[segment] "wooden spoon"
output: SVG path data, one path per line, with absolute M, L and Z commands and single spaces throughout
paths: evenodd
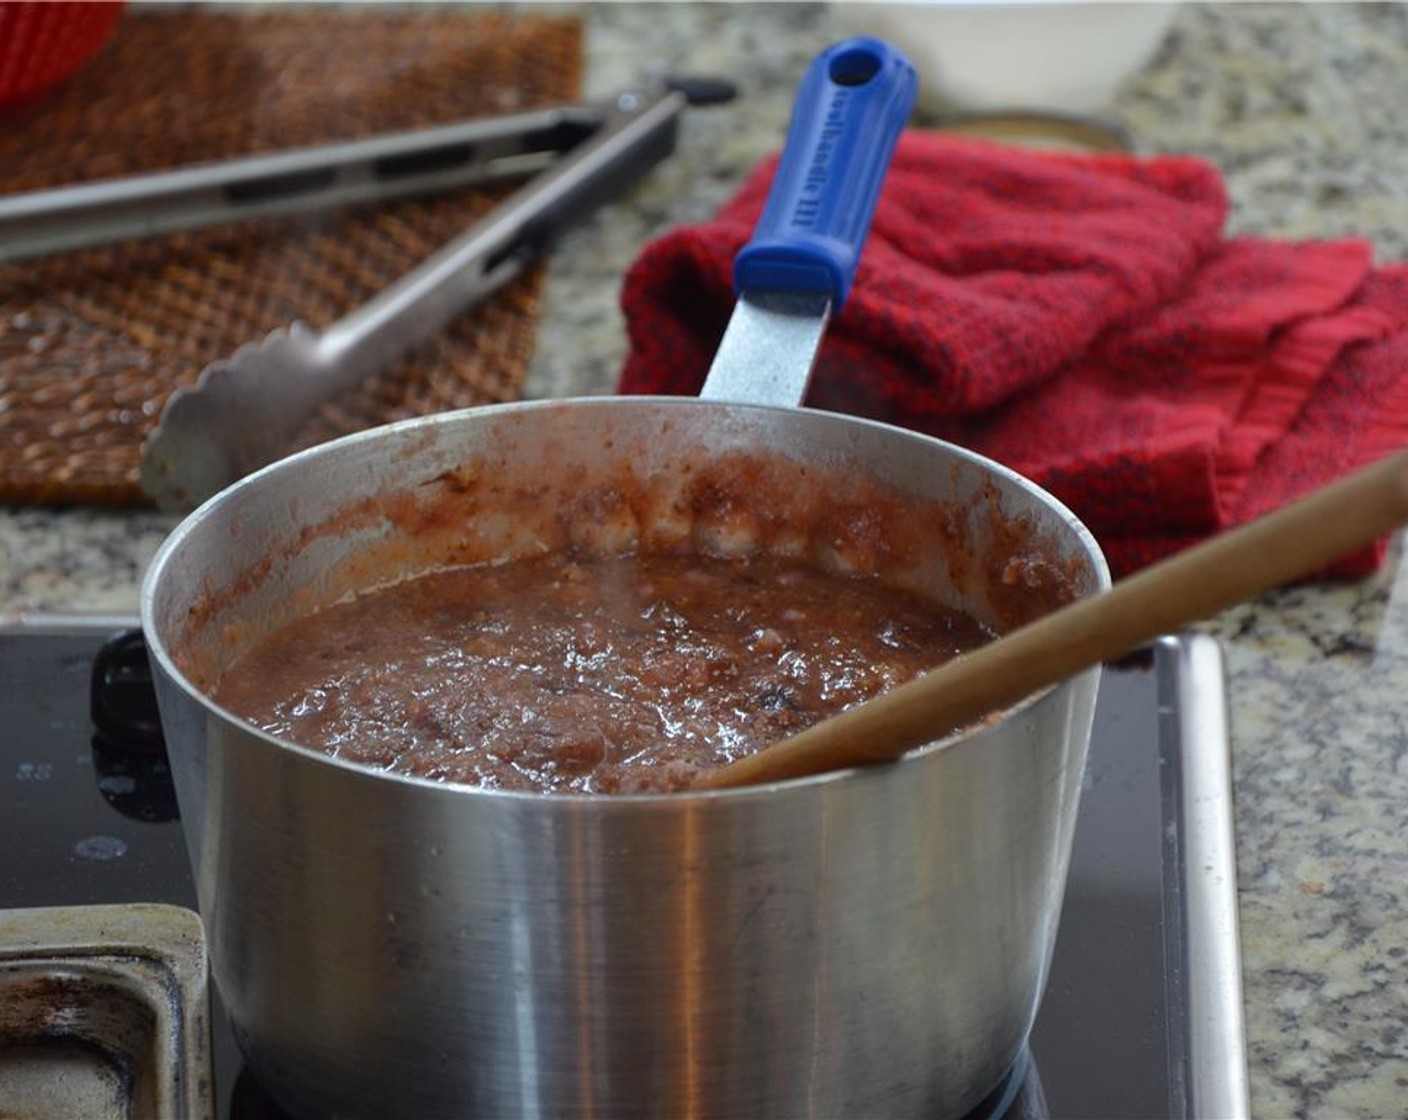
M 721 789 L 889 761 L 918 746 L 932 742 L 1087 668 L 1267 590 L 1306 575 L 1408 522 L 1408 452 L 1400 452 L 1278 511 L 1177 554 L 1116 584 L 1112 589 L 1068 605 L 905 684 L 727 766 L 701 776 L 695 788 Z

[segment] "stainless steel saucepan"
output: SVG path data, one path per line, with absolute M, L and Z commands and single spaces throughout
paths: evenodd
M 143 617 L 217 984 L 254 1072 L 291 1112 L 342 1116 L 959 1117 L 988 1093 L 1017 1058 L 1035 1016 L 1055 936 L 1097 683 L 1093 670 L 1027 700 L 997 720 L 883 766 L 728 791 L 626 796 L 546 795 L 478 790 L 361 768 L 267 735 L 221 709 L 208 694 L 221 669 L 280 621 L 366 588 L 451 564 L 502 560 L 564 546 L 606 550 L 689 542 L 718 551 L 778 548 L 923 588 L 1001 630 L 1109 585 L 1093 537 L 1054 499 L 1010 470 L 943 442 L 878 423 L 798 408 L 820 309 L 843 299 L 881 174 L 913 98 L 913 70 L 886 44 L 860 38 L 829 48 L 804 80 L 772 202 L 753 246 L 774 242 L 773 264 L 746 272 L 742 333 L 790 315 L 801 341 L 773 371 L 760 388 L 733 372 L 712 379 L 700 399 L 613 398 L 497 406 L 410 421 L 333 442 L 274 464 L 227 489 L 176 528 L 153 563 L 142 591 Z

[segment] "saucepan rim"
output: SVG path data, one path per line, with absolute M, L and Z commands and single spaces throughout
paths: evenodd
M 227 710 L 197 686 L 177 666 L 155 624 L 155 603 L 164 572 L 186 540 L 235 495 L 265 485 L 268 479 L 301 469 L 306 464 L 354 444 L 388 439 L 398 432 L 459 422 L 467 416 L 499 415 L 569 407 L 595 408 L 634 405 L 757 411 L 790 414 L 811 413 L 881 432 L 886 438 L 909 440 L 937 448 L 1008 481 L 1050 508 L 1070 529 L 1092 563 L 1093 594 L 1110 587 L 1111 579 L 1105 555 L 1090 530 L 1065 504 L 1029 478 L 996 461 L 949 441 L 877 420 L 817 408 L 721 401 L 691 396 L 616 395 L 507 402 L 445 411 L 389 423 L 333 439 L 290 455 L 249 474 L 208 499 L 176 525 L 160 544 L 142 580 L 139 610 L 148 650 L 165 674 L 202 707 L 273 748 L 287 750 L 318 765 L 330 766 L 357 778 L 377 782 L 388 781 L 435 791 L 437 796 L 487 798 L 559 804 L 577 810 L 611 811 L 611 805 L 703 808 L 755 797 L 771 797 L 886 773 L 894 766 L 907 766 L 970 741 L 980 740 L 986 731 L 1000 727 L 1059 688 L 1058 684 L 1040 690 L 1007 709 L 996 723 L 969 728 L 908 751 L 892 764 L 858 767 L 719 790 L 611 793 L 563 792 L 486 788 L 385 770 L 334 756 L 270 733 Z

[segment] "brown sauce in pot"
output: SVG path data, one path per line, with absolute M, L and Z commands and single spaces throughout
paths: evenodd
M 489 788 L 610 793 L 685 789 L 700 770 L 719 767 L 930 669 L 991 637 L 975 621 L 871 577 L 830 574 L 796 560 L 767 556 L 725 560 L 689 553 L 658 553 L 609 557 L 566 554 L 438 572 L 363 595 L 276 630 L 225 674 L 214 695 L 227 710 L 282 738 L 375 768 Z

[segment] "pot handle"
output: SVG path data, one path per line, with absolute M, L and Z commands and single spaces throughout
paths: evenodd
M 833 314 L 841 308 L 848 296 L 881 187 L 896 144 L 912 109 L 919 85 L 915 69 L 901 52 L 882 40 L 856 36 L 828 46 L 810 65 L 800 85 L 776 176 L 752 238 L 734 258 L 735 292 L 805 292 L 829 295 Z

